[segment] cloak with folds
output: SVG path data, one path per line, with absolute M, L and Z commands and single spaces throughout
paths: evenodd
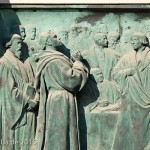
M 88 76 L 87 68 L 81 62 L 77 61 L 73 63 L 66 57 L 61 53 L 54 50 L 51 50 L 42 54 L 39 59 L 35 81 L 35 86 L 36 90 L 40 92 L 40 102 L 38 118 L 38 124 L 37 128 L 36 137 L 37 144 L 32 147 L 37 150 L 47 149 L 54 150 L 58 149 L 61 150 L 79 150 L 80 144 L 78 134 L 78 118 L 77 103 L 75 93 L 81 89 L 85 84 L 87 80 Z
M 142 52 L 142 56 L 140 61 L 137 61 L 136 55 L 136 51 L 132 50 L 130 53 L 126 54 L 123 56 L 115 67 L 113 73 L 114 78 L 118 84 L 120 88 L 123 97 L 126 104 L 123 109 L 120 117 L 120 121 L 119 121 L 116 134 L 116 138 L 113 144 L 113 149 L 117 150 L 121 149 L 124 145 L 124 149 L 133 150 L 139 150 L 144 149 L 148 143 L 150 138 L 150 123 L 149 125 L 150 119 L 150 71 L 150 50 L 147 46 Z M 132 68 L 136 70 L 133 76 L 127 76 L 127 71 Z
M 28 77 L 26 73 L 26 71 L 22 63 L 19 59 L 15 57 L 11 51 L 7 50 L 3 57 L 1 58 L 0 63 L 0 73 L 1 71 L 0 78 L 0 94 L 1 98 L 0 103 L 0 124 L 1 126 L 0 137 L 3 144 L 0 144 L 1 149 L 10 149 L 14 150 L 18 149 L 21 150 L 30 149 L 31 144 L 26 144 L 23 142 L 31 142 L 34 140 L 35 130 L 35 114 L 32 112 L 28 112 L 27 110 L 29 97 L 26 93 L 28 86 L 27 81 L 28 83 Z

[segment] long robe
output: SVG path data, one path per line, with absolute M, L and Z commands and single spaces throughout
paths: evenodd
M 0 149 L 3 150 L 9 149 L 10 150 L 30 150 L 32 143 L 34 139 L 35 129 L 35 116 L 33 112 L 28 112 L 27 109 L 27 103 L 29 99 L 29 96 L 27 96 L 26 92 L 25 92 L 28 86 L 27 81 L 28 81 L 28 77 L 22 63 L 21 63 L 19 59 L 17 59 L 8 49 L 2 58 L 1 57 L 0 64 L 0 93 L 1 99 L 0 103 L 1 111 L 1 119 L 0 121 L 1 125 L 0 132 L 1 140 Z
M 120 60 L 116 66 L 114 70 L 113 75 L 119 86 L 122 94 L 126 103 L 126 104 L 122 112 L 122 115 L 120 116 L 120 120 L 118 124 L 118 128 L 116 134 L 116 140 L 114 141 L 113 148 L 111 149 L 134 150 L 142 150 L 147 144 L 150 139 L 150 85 L 150 50 L 149 48 L 145 48 L 142 52 L 142 56 L 140 61 L 137 61 L 136 51 L 133 50 L 129 53 L 123 56 Z M 133 76 L 127 76 L 127 71 L 132 68 L 136 70 Z M 123 149 L 121 148 L 124 147 Z
M 76 103 L 75 92 L 79 90 L 83 87 L 87 80 L 88 75 L 85 66 L 81 62 L 77 61 L 72 64 L 68 58 L 61 53 L 54 50 L 49 51 L 44 53 L 40 59 L 38 63 L 35 86 L 38 92 L 39 89 L 40 95 L 40 101 L 38 119 L 38 123 L 36 135 L 36 139 L 37 145 L 34 146 L 36 150 L 79 150 L 78 123 L 77 105 Z

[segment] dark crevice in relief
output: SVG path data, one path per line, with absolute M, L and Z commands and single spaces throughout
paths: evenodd
M 0 44 L 1 42 L 0 47 L 0 55 L 3 55 L 5 51 L 6 47 L 5 49 L 5 44 L 7 40 L 7 38 L 12 32 L 12 27 L 15 25 L 19 25 L 21 24 L 19 19 L 15 11 L 14 11 L 10 9 L 2 9 L 0 12 L 0 18 L 1 22 L 0 27 L 0 36 L 1 34 L 0 39 L 1 40 Z

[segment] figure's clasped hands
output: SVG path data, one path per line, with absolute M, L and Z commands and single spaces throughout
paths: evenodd
M 72 55 L 71 58 L 73 62 L 78 61 L 82 61 L 83 59 L 83 58 L 80 51 L 78 51 Z

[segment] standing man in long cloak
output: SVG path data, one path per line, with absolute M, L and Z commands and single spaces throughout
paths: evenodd
M 148 44 L 146 36 L 142 33 L 134 33 L 132 37 L 131 42 L 133 46 L 133 50 L 123 56 L 115 67 L 113 72 L 114 78 L 120 87 L 122 95 L 126 104 L 123 111 L 118 124 L 118 128 L 116 134 L 116 140 L 114 141 L 113 150 L 120 150 L 120 149 L 124 150 L 128 149 L 129 150 L 141 150 L 145 148 L 150 140 L 150 49 L 146 46 L 148 46 Z
M 6 52 L 0 61 L 0 87 L 1 105 L 0 103 L 1 109 L 1 116 L 0 125 L 1 123 L 0 136 L 1 141 L 0 148 L 2 150 L 7 150 L 5 149 L 14 150 L 30 150 L 32 143 L 34 139 L 35 131 L 35 115 L 33 109 L 37 106 L 37 102 L 33 100 L 34 99 L 30 97 L 29 90 L 34 89 L 28 85 L 28 77 L 25 69 L 22 62 L 19 60 L 21 57 L 21 46 L 22 40 L 20 36 L 16 34 L 14 34 L 10 36 L 9 41 L 6 45 L 7 49 Z
M 39 59 L 35 83 L 36 90 L 40 92 L 40 101 L 37 132 L 36 135 L 36 140 L 37 144 L 35 149 L 38 150 L 80 150 L 78 127 L 78 114 L 77 109 L 76 92 L 80 90 L 84 86 L 86 82 L 88 77 L 88 73 L 87 69 L 84 65 L 80 60 L 82 59 L 81 55 L 78 52 L 73 58 L 73 63 L 63 54 L 57 51 L 57 48 L 61 43 L 59 39 L 55 34 L 51 32 L 47 42 L 49 46 L 49 50 L 42 55 Z

